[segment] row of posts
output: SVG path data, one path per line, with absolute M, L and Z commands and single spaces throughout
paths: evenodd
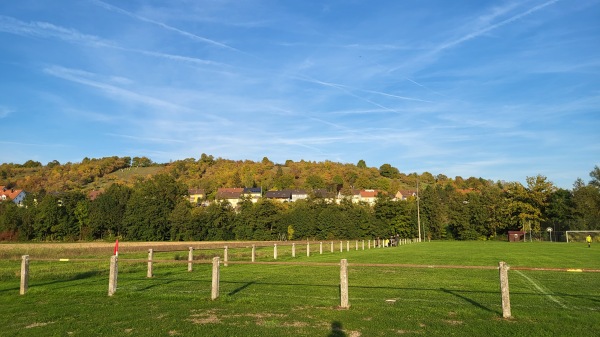
M 510 318 L 511 314 L 508 276 L 509 266 L 504 262 L 499 262 L 499 272 L 501 292 L 502 313 L 504 318 Z M 340 308 L 349 308 L 348 285 L 348 263 L 346 259 L 340 260 Z M 220 257 L 213 257 L 212 266 L 211 299 L 215 301 L 219 296 L 220 268 Z M 113 296 L 116 292 L 117 288 L 118 268 L 118 256 L 112 256 L 110 262 L 108 296 Z M 22 256 L 21 272 L 20 294 L 23 295 L 28 291 L 29 269 L 29 254 Z M 153 250 L 149 249 L 148 272 L 147 277 L 152 277 L 152 262 Z M 192 254 L 193 250 L 190 246 L 190 251 L 188 267 L 188 271 L 192 271 Z M 227 246 L 225 249 L 225 261 L 227 261 Z M 253 262 L 254 260 L 254 253 L 255 247 L 253 244 Z

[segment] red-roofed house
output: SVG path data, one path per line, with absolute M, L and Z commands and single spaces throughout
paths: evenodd
M 360 201 L 368 203 L 370 205 L 374 205 L 377 197 L 378 191 L 374 190 L 361 190 L 360 193 Z
M 9 189 L 4 186 L 0 186 L 0 200 L 4 201 L 5 200 L 10 200 L 12 201 L 19 206 L 22 206 L 26 194 L 23 190 L 17 189 L 12 189 L 14 188 Z
M 88 192 L 88 198 L 89 200 L 94 201 L 97 197 L 103 193 L 103 191 L 95 190 L 91 190 L 93 191 Z

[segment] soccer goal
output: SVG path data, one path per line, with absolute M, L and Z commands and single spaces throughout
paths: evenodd
M 587 236 L 591 234 L 593 242 L 595 242 L 600 241 L 600 230 L 574 230 L 572 231 L 566 231 L 566 242 L 585 242 Z

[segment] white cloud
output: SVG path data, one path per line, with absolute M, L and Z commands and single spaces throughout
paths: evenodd
M 12 109 L 7 107 L 0 106 L 0 118 L 5 118 L 9 116 L 10 114 L 15 112 L 16 111 Z

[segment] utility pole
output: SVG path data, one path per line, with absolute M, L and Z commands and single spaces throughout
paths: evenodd
M 417 176 L 417 211 L 418 229 L 418 242 L 421 242 L 421 231 L 420 214 L 420 206 L 419 201 L 420 203 L 419 192 L 419 179 Z

